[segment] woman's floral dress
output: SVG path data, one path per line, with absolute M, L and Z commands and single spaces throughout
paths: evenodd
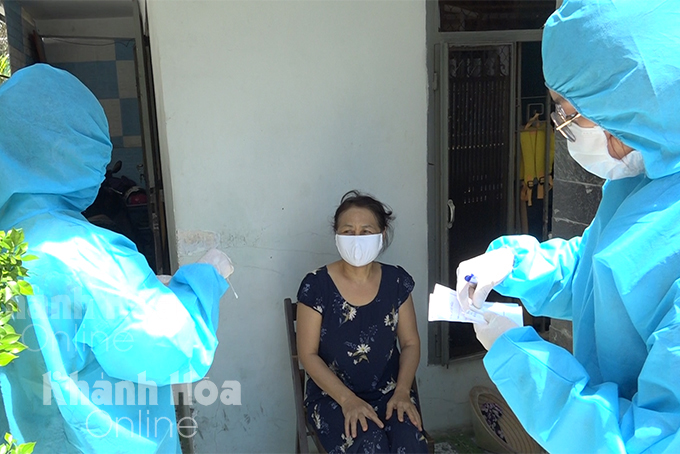
M 414 287 L 414 280 L 403 268 L 382 264 L 382 274 L 378 293 L 373 301 L 363 306 L 354 306 L 344 300 L 328 273 L 325 266 L 307 275 L 302 282 L 298 294 L 298 301 L 314 309 L 322 315 L 322 321 L 318 354 L 347 387 L 373 407 L 386 428 L 381 429 L 369 419 L 369 430 L 365 433 L 358 424 L 356 440 L 344 436 L 344 417 L 341 406 L 317 386 L 311 378 L 307 380 L 305 403 L 310 421 L 315 425 L 319 437 L 324 447 L 330 453 L 427 453 L 427 445 L 424 437 L 404 414 L 404 422 L 399 422 L 395 411 L 389 420 L 385 420 L 386 406 L 394 391 L 399 369 L 399 354 L 396 331 L 399 317 L 399 308 L 407 299 Z

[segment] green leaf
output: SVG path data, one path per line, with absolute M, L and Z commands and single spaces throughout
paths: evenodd
M 22 295 L 33 295 L 33 290 L 31 284 L 23 280 L 18 282 L 19 293 Z
M 17 450 L 17 454 L 31 454 L 33 451 L 36 443 L 34 442 L 29 442 L 31 443 L 26 443 L 19 445 Z
M 37 256 L 30 254 L 26 254 L 28 255 L 24 255 L 22 258 L 23 261 L 30 261 L 37 260 L 38 258 Z
M 4 439 L 7 443 L 12 444 L 13 438 L 11 434 L 10 433 L 6 433 L 4 436 Z
M 0 446 L 0 454 L 7 454 L 8 450 L 8 445 L 4 444 Z
M 8 345 L 16 343 L 21 337 L 21 335 L 19 334 L 7 334 L 1 337 L 0 338 L 0 344 L 3 344 Z
M 22 243 L 24 239 L 24 235 L 22 230 L 18 229 L 12 229 L 9 231 L 9 235 L 11 242 L 15 245 Z
M 0 352 L 0 366 L 5 366 L 15 359 L 17 356 L 11 353 L 4 352 Z
M 10 350 L 10 353 L 17 354 L 26 349 L 27 347 L 27 346 L 21 343 L 16 343 L 18 344 L 15 344 L 14 348 Z

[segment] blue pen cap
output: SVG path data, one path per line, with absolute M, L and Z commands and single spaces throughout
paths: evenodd
M 466 281 L 472 285 L 477 285 L 478 282 L 476 276 L 473 274 L 469 274 L 464 277 L 465 281 Z

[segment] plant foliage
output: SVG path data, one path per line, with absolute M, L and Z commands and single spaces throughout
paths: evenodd
M 23 263 L 38 258 L 27 254 L 28 245 L 24 240 L 24 235 L 22 229 L 11 229 L 6 232 L 0 230 L 0 366 L 5 366 L 18 357 L 16 355 L 27 347 L 19 341 L 22 335 L 16 333 L 14 329 L 9 323 L 14 313 L 20 310 L 17 300 L 33 293 L 31 285 L 24 280 L 29 274 Z M 0 454 L 31 454 L 36 443 L 17 444 L 10 433 L 4 436 L 5 444 L 0 445 Z
M 0 54 L 0 85 L 7 79 L 9 78 L 11 74 L 9 54 Z
M 17 444 L 11 434 L 6 433 L 4 439 L 6 444 L 0 445 L 0 454 L 31 454 L 35 446 L 35 442 L 26 443 L 22 444 Z

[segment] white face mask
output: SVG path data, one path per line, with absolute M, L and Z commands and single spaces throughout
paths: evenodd
M 567 142 L 568 150 L 573 159 L 589 172 L 604 179 L 613 180 L 637 176 L 644 173 L 645 169 L 641 153 L 637 150 L 633 150 L 621 159 L 617 159 L 608 154 L 607 139 L 603 129 L 598 126 L 587 128 L 581 127 L 573 122 L 569 126 L 576 139 L 574 142 Z
M 381 232 L 380 234 L 362 235 L 340 235 L 336 234 L 336 246 L 342 258 L 348 263 L 356 267 L 364 266 L 372 262 L 379 254 L 383 245 L 383 236 Z

